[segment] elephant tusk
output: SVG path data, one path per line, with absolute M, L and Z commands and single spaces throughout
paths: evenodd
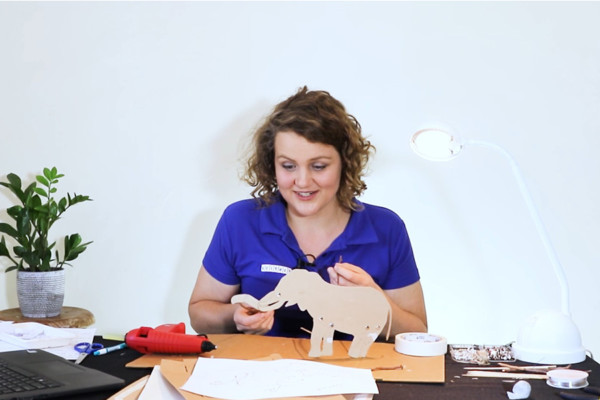
M 262 311 L 267 311 L 277 309 L 279 308 L 284 304 L 280 301 L 276 301 L 269 303 L 259 302 L 258 305 L 258 309 Z

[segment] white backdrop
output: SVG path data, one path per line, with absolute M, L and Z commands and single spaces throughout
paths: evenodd
M 518 326 L 532 313 L 544 307 L 560 308 L 559 287 L 506 160 L 489 150 L 475 148 L 449 163 L 431 163 L 411 153 L 407 139 L 425 121 L 438 120 L 453 125 L 465 138 L 493 141 L 510 150 L 519 162 L 570 283 L 573 319 L 580 328 L 585 346 L 600 355 L 599 237 L 600 105 L 600 2 L 539 2 L 325 2 L 131 2 L 1 2 L 0 11 L 0 177 L 12 172 L 31 177 L 46 166 L 55 166 L 66 175 L 58 189 L 90 195 L 95 201 L 72 208 L 56 226 L 55 235 L 77 232 L 94 243 L 67 272 L 66 305 L 88 308 L 95 314 L 98 333 L 122 333 L 142 325 L 187 322 L 187 300 L 217 220 L 226 205 L 249 194 L 250 189 L 238 180 L 241 157 L 250 131 L 273 106 L 303 85 L 332 92 L 355 115 L 378 150 L 367 178 L 369 189 L 361 200 L 393 208 L 407 223 L 422 276 L 431 332 L 446 336 L 450 343 L 500 344 L 515 340 Z M 0 274 L 0 309 L 16 307 L 15 273 Z M 0 210 L 13 204 L 2 187 Z

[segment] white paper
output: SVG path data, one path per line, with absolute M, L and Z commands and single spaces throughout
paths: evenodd
M 69 360 L 76 360 L 80 353 L 73 349 L 75 345 L 82 342 L 92 342 L 96 329 L 94 328 L 56 328 L 33 322 L 22 323 L 4 322 L 0 324 L 0 352 L 36 348 L 44 350 Z
M 40 349 L 52 347 L 58 347 L 67 345 L 73 337 L 72 334 L 61 329 L 33 322 L 25 322 L 23 323 L 4 324 L 0 325 L 0 340 L 25 349 Z
M 148 375 L 144 377 L 127 386 L 123 389 L 109 398 L 111 400 L 126 400 L 131 396 L 135 396 L 139 392 L 143 390 L 150 376 Z
M 156 365 L 153 369 L 151 374 L 137 400 L 185 400 L 183 396 L 164 377 L 160 371 L 160 366 Z
M 198 394 L 229 400 L 247 400 L 283 397 L 311 396 L 362 393 L 379 393 L 371 371 L 367 369 L 342 367 L 311 361 L 286 359 L 269 361 L 255 361 L 207 358 L 199 357 L 192 374 L 182 389 Z
M 61 347 L 45 348 L 44 350 L 64 358 L 68 360 L 74 360 L 79 357 L 80 353 L 74 349 L 75 345 L 83 342 L 92 343 L 96 330 L 95 328 L 59 328 L 65 330 L 74 335 L 70 342 L 66 345 Z

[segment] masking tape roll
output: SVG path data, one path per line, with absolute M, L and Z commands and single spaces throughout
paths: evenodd
M 395 350 L 400 353 L 415 356 L 436 356 L 445 354 L 447 351 L 447 340 L 443 337 L 426 333 L 414 333 L 410 332 L 396 335 L 395 340 Z

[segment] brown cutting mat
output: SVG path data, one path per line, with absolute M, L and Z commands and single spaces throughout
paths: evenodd
M 307 357 L 310 346 L 309 339 L 286 338 L 239 334 L 213 334 L 208 337 L 217 347 L 217 349 L 199 356 L 208 357 L 251 360 L 275 357 L 316 361 L 340 366 L 371 369 L 376 380 L 395 382 L 422 382 L 443 383 L 445 378 L 444 356 L 422 357 L 404 355 L 396 352 L 392 343 L 372 343 L 366 358 L 352 358 L 348 356 L 349 341 L 334 341 L 332 356 L 324 356 L 316 358 Z M 147 354 L 129 363 L 126 367 L 137 368 L 146 368 L 161 364 L 162 359 L 181 361 L 198 358 L 198 355 L 181 355 Z

